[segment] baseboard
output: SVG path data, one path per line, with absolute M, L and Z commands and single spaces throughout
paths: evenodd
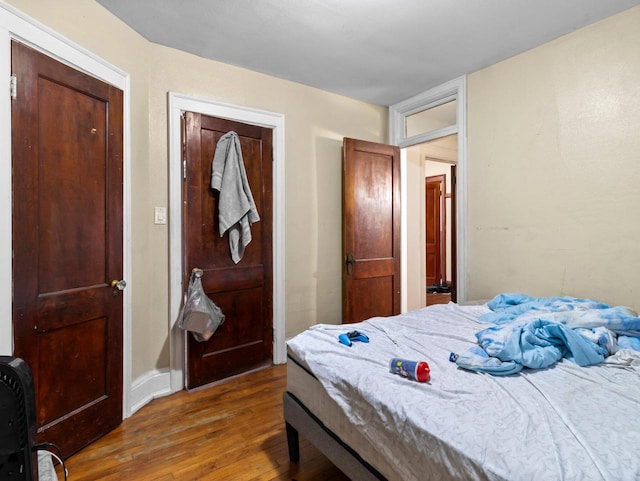
M 130 410 L 129 417 L 137 411 L 156 398 L 172 394 L 169 368 L 161 370 L 156 370 L 150 371 L 137 378 L 132 384 Z

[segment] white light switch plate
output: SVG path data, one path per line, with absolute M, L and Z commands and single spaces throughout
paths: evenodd
M 155 207 L 154 210 L 154 223 L 157 225 L 163 225 L 167 224 L 167 220 L 166 209 L 165 207 Z

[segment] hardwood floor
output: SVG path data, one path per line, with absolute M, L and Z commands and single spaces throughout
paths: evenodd
M 451 293 L 426 293 L 426 306 L 437 304 L 448 304 L 451 300 Z
M 348 481 L 347 477 L 300 435 L 300 464 L 289 462 L 282 409 L 282 395 L 286 387 L 286 366 L 279 365 L 220 382 L 212 386 L 193 392 L 184 391 L 155 400 L 124 421 L 121 426 L 65 461 L 69 474 L 69 481 L 125 480 L 132 481 L 206 480 L 263 481 L 284 480 L 307 481 Z M 63 477 L 58 465 L 58 476 L 61 481 Z

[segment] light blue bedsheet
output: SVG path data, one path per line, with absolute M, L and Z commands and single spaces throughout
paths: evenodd
M 496 324 L 477 333 L 478 345 L 457 357 L 456 364 L 465 369 L 497 375 L 507 375 L 517 373 L 524 367 L 535 369 L 546 368 L 565 357 L 582 367 L 597 364 L 623 347 L 640 350 L 640 320 L 634 311 L 624 307 L 613 307 L 593 300 L 568 297 L 534 298 L 523 294 L 499 294 L 486 305 L 493 311 L 480 317 L 481 321 Z

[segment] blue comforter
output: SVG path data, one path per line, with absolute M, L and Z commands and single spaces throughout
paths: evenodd
M 519 372 L 523 367 L 539 369 L 548 367 L 564 357 L 581 366 L 586 366 L 600 363 L 608 356 L 623 348 L 640 349 L 640 320 L 633 311 L 624 307 L 613 307 L 593 300 L 568 297 L 535 298 L 521 294 L 499 294 L 487 304 L 491 311 L 479 319 L 495 325 L 476 333 L 478 344 L 465 353 L 458 356 L 456 362 L 461 368 L 498 375 L 507 375 Z

